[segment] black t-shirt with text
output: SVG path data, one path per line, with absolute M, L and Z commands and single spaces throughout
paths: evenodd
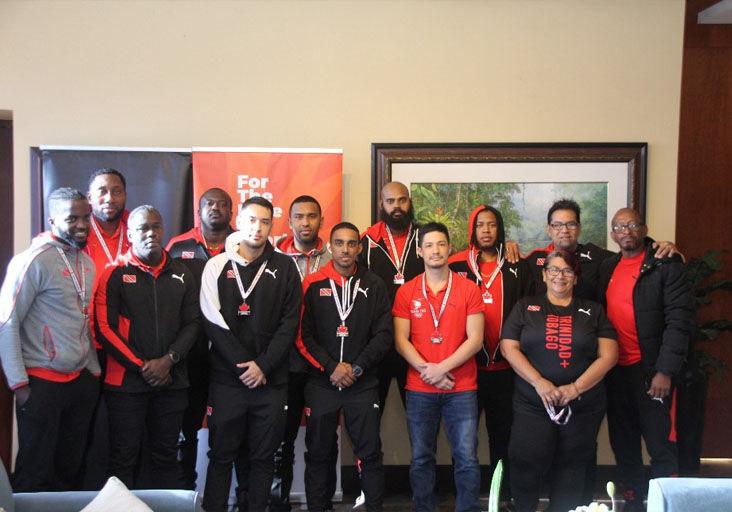
M 581 376 L 597 358 L 598 338 L 617 339 L 616 334 L 601 305 L 589 300 L 575 297 L 568 307 L 552 305 L 544 294 L 519 300 L 504 324 L 501 337 L 519 341 L 521 350 L 535 369 L 545 378 L 558 386 L 569 384 Z M 524 410 L 545 410 L 542 402 L 532 385 L 517 375 L 514 399 L 514 406 Z M 604 404 L 604 390 L 601 383 L 582 394 L 582 402 L 591 402 Z M 573 404 L 573 408 L 581 404 Z

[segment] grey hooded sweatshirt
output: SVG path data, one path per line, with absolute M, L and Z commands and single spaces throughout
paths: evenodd
M 43 233 L 34 239 L 28 249 L 13 258 L 7 268 L 7 273 L 0 292 L 0 360 L 9 385 L 14 390 L 27 384 L 29 374 L 52 380 L 71 380 L 75 374 L 86 368 L 94 375 L 100 375 L 100 367 L 91 341 L 88 318 L 82 313 L 90 307 L 95 271 L 93 261 L 83 252 L 57 240 L 49 233 Z M 57 248 L 63 250 L 81 285 L 85 282 L 86 296 L 82 304 L 70 273 Z

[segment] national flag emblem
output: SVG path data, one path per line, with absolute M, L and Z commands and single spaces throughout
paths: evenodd
M 229 269 L 228 271 L 227 269 L 226 277 L 229 279 L 235 279 L 235 275 L 233 270 Z
M 319 296 L 324 297 L 332 297 L 332 290 L 329 288 L 321 288 L 319 291 Z
M 530 311 L 537 312 L 541 309 L 539 305 L 528 305 L 527 310 Z
M 123 274 L 122 279 L 123 283 L 136 283 L 136 275 L 132 274 Z
M 545 258 L 537 258 L 536 262 L 537 266 L 543 266 L 545 263 Z
M 182 251 L 181 256 L 182 259 L 194 259 L 195 255 L 196 254 L 192 251 Z
M 208 405 L 206 408 L 206 415 L 211 417 L 213 409 L 212 406 Z

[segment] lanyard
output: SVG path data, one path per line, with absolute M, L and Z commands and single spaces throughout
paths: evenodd
M 345 321 L 353 310 L 359 289 L 360 279 L 356 281 L 352 294 L 350 284 L 353 278 L 351 276 L 345 283 L 342 277 L 341 279 L 342 289 L 342 295 L 339 300 L 337 289 L 333 279 L 329 279 L 331 288 L 333 293 L 334 302 L 335 302 L 339 317 L 341 321 L 341 325 L 345 325 Z
M 292 258 L 295 263 L 298 273 L 302 282 L 306 275 L 312 273 L 316 272 L 319 268 L 320 264 L 321 254 L 317 254 L 319 255 L 315 258 L 315 262 L 309 269 L 306 262 L 306 274 L 301 271 L 297 261 L 297 255 L 293 255 Z M 310 258 L 306 256 L 307 260 Z
M 91 220 L 91 224 L 96 236 L 99 241 L 102 248 L 110 264 L 114 262 L 117 256 L 121 253 L 123 242 L 123 235 L 122 230 L 120 227 L 119 239 L 116 256 L 113 258 L 102 234 L 93 216 L 92 216 Z M 121 220 L 120 223 L 121 226 Z
M 471 252 L 469 256 L 469 263 L 473 272 L 476 276 L 476 279 L 484 285 L 487 292 L 489 290 L 500 271 L 505 261 L 499 249 L 498 256 L 498 262 L 488 281 L 484 281 L 480 271 L 480 267 L 478 261 L 478 256 L 479 252 L 476 252 L 474 256 Z
M 412 224 L 410 224 L 405 243 L 405 246 L 401 257 L 399 256 L 390 228 L 385 225 L 388 237 L 388 241 L 393 255 L 393 259 L 389 255 L 387 250 L 387 256 L 396 268 L 398 275 L 403 275 L 407 257 L 410 247 L 410 237 L 412 233 Z
M 429 307 L 433 321 L 435 330 L 438 330 L 440 320 L 443 315 L 447 305 L 451 289 L 452 281 L 452 272 L 449 273 L 447 289 L 441 305 L 439 314 L 437 316 L 434 308 L 429 300 L 426 289 L 426 281 L 424 273 L 422 276 L 422 287 L 423 295 Z
M 550 418 L 551 421 L 556 424 L 561 426 L 566 425 L 569 421 L 572 415 L 572 410 L 570 404 L 557 410 L 551 405 L 545 405 L 545 409 Z
M 243 286 L 237 264 L 232 260 L 231 263 L 232 267 L 239 290 L 243 300 L 243 305 L 246 305 L 246 301 L 249 296 L 253 291 L 264 271 L 266 269 L 267 261 L 263 262 L 248 289 L 245 291 Z M 248 308 L 245 310 L 248 311 Z
M 80 262 L 81 266 L 81 284 L 64 251 L 59 247 L 55 247 L 64 262 L 69 272 L 75 289 L 81 303 L 81 311 L 86 319 L 88 316 L 88 307 L 86 304 L 86 285 L 85 270 L 83 260 Z

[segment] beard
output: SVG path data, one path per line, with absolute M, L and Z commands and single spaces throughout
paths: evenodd
M 108 214 L 104 213 L 101 209 L 93 209 L 92 213 L 94 217 L 102 221 L 107 222 L 114 222 L 118 220 L 122 217 L 124 211 L 124 207 L 113 214 Z
M 83 249 L 87 246 L 88 237 L 81 242 L 77 240 L 72 236 L 71 236 L 69 232 L 59 232 L 54 234 L 56 237 L 67 243 L 71 246 L 79 250 Z
M 394 217 L 386 212 L 382 206 L 380 210 L 380 218 L 390 229 L 401 232 L 406 230 L 413 221 L 414 217 L 414 209 L 412 204 L 410 204 L 409 210 L 399 217 Z

